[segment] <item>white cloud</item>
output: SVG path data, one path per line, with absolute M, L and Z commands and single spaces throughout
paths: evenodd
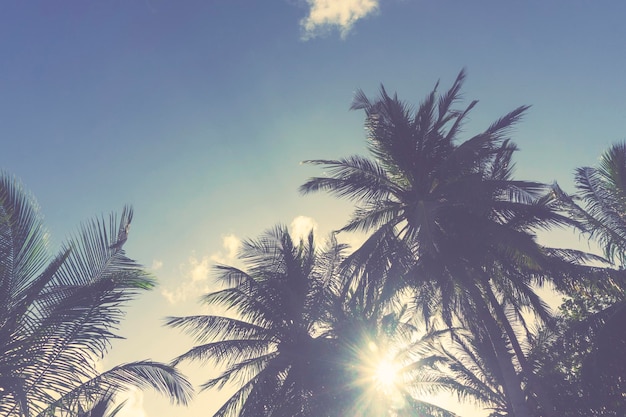
M 209 262 L 209 258 L 205 256 L 201 259 L 191 256 L 189 260 L 190 275 L 192 282 L 199 282 L 204 281 L 208 279 L 210 266 Z
M 210 271 L 213 264 L 217 263 L 230 265 L 234 264 L 237 253 L 241 245 L 241 240 L 234 235 L 230 234 L 222 237 L 222 245 L 223 249 L 211 255 L 207 255 L 199 257 L 194 253 L 188 258 L 187 262 L 181 265 L 179 269 L 180 276 L 182 277 L 181 282 L 178 286 L 172 289 L 165 288 L 161 290 L 161 294 L 167 299 L 170 304 L 175 304 L 184 302 L 190 299 L 197 299 L 197 297 L 208 292 L 210 288 L 209 284 Z
M 177 287 L 173 289 L 169 289 L 165 288 L 161 290 L 161 293 L 166 299 L 170 304 L 177 304 L 186 301 L 192 297 L 200 295 L 204 292 L 196 282 L 190 281 L 185 281 Z M 205 288 L 209 288 L 206 285 Z
M 186 301 L 192 297 L 196 297 L 208 291 L 208 282 L 210 266 L 210 260 L 208 256 L 204 256 L 199 259 L 194 253 L 189 257 L 187 262 L 181 265 L 179 269 L 180 275 L 183 279 L 180 285 L 173 289 L 169 289 L 165 288 L 161 290 L 161 294 L 167 299 L 170 304 L 175 304 Z
M 210 259 L 216 263 L 225 264 L 231 264 L 235 259 L 238 251 L 241 246 L 241 241 L 236 235 L 230 234 L 222 237 L 222 246 L 225 251 L 220 251 L 212 255 L 211 255 Z
M 144 396 L 142 392 L 136 388 L 131 388 L 126 394 L 124 399 L 120 400 L 126 400 L 126 402 L 121 410 L 117 415 L 120 417 L 146 417 L 147 415 L 144 409 L 143 400 L 144 400 Z
M 294 241 L 298 241 L 302 239 L 306 240 L 312 229 L 315 235 L 318 227 L 318 226 L 314 219 L 306 216 L 301 215 L 293 219 L 290 226 L 290 233 Z
M 155 259 L 154 259 L 150 268 L 150 270 L 155 271 L 156 271 L 162 268 L 163 266 L 163 261 Z
M 306 0 L 310 7 L 309 15 L 300 22 L 304 32 L 303 39 L 310 39 L 333 28 L 337 28 L 343 38 L 347 35 L 357 20 L 361 19 L 377 11 L 379 4 L 379 0 Z

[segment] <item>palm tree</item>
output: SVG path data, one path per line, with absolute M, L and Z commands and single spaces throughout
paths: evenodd
M 452 333 L 452 329 L 426 332 L 414 323 L 414 317 L 405 306 L 398 306 L 385 314 L 379 309 L 366 309 L 362 304 L 352 303 L 352 295 L 345 295 L 335 298 L 341 307 L 334 310 L 326 337 L 333 341 L 336 347 L 329 357 L 334 361 L 342 364 L 343 373 L 342 384 L 337 391 L 343 392 L 342 402 L 333 404 L 334 416 L 392 416 L 457 417 L 454 413 L 431 402 L 429 398 L 442 392 L 453 393 L 464 399 L 479 400 L 471 387 L 450 378 L 448 368 L 452 361 L 439 347 L 441 338 Z
M 623 324 L 626 320 L 626 278 L 623 271 L 626 258 L 626 141 L 612 145 L 601 157 L 598 166 L 578 168 L 575 173 L 576 194 L 572 197 L 555 185 L 554 190 L 570 216 L 578 221 L 580 230 L 599 243 L 607 260 L 619 266 L 619 271 L 602 270 L 576 285 L 567 286 L 562 290 L 571 298 L 564 308 L 570 314 L 568 336 L 591 341 L 587 354 L 582 362 L 581 375 L 584 393 L 590 406 L 622 413 L 626 410 L 623 393 L 626 388 L 626 362 L 624 358 L 626 351 L 626 341 Z
M 126 256 L 118 243 L 127 237 L 128 227 L 132 219 L 132 209 L 126 207 L 118 220 L 112 215 L 107 222 L 103 219 L 85 224 L 77 235 L 64 244 L 59 254 L 52 258 L 48 255 L 47 234 L 35 201 L 14 177 L 2 172 L 0 176 L 0 416 L 58 415 L 61 405 L 73 404 L 88 408 L 106 395 L 111 395 L 131 385 L 151 386 L 180 403 L 187 403 L 191 390 L 189 383 L 171 366 L 150 362 L 123 365 L 99 376 L 95 368 L 97 360 L 107 351 L 123 313 L 122 307 L 141 291 L 152 288 L 155 283 L 140 266 Z M 76 415 L 78 408 L 65 407 L 63 415 Z
M 578 227 L 591 237 L 599 242 L 607 259 L 614 262 L 618 262 L 623 265 L 626 260 L 626 222 L 624 218 L 626 211 L 626 142 L 622 142 L 613 145 L 603 154 L 597 167 L 582 167 L 575 170 L 575 180 L 577 191 L 575 196 L 568 195 L 555 184 L 553 190 L 563 204 L 569 215 L 578 221 Z
M 240 255 L 248 270 L 222 265 L 216 266 L 219 282 L 228 287 L 203 296 L 203 301 L 209 305 L 220 307 L 233 315 L 207 315 L 171 318 L 166 321 L 168 326 L 183 328 L 201 343 L 176 359 L 175 364 L 185 360 L 212 360 L 224 368 L 221 374 L 202 385 L 202 389 L 221 388 L 230 383 L 236 384 L 237 390 L 214 415 L 218 416 L 246 416 L 273 415 L 296 416 L 311 415 L 312 409 L 326 403 L 309 401 L 314 386 L 321 391 L 329 383 L 334 364 L 325 362 L 323 358 L 329 348 L 318 334 L 325 330 L 317 327 L 325 312 L 328 294 L 337 283 L 338 260 L 342 258 L 343 247 L 335 242 L 322 252 L 316 251 L 312 233 L 307 240 L 294 243 L 285 227 L 277 226 L 256 240 L 245 241 Z
M 221 309 L 223 314 L 168 318 L 167 325 L 181 328 L 201 343 L 176 359 L 174 363 L 192 360 L 205 361 L 210 360 L 221 368 L 221 373 L 204 384 L 201 389 L 222 388 L 229 384 L 235 391 L 214 416 L 272 416 L 415 415 L 419 410 L 424 416 L 451 417 L 452 413 L 420 400 L 417 393 L 443 386 L 447 383 L 435 368 L 436 360 L 432 357 L 428 384 L 418 385 L 419 375 L 427 375 L 426 340 L 436 338 L 436 334 L 416 339 L 413 327 L 394 313 L 383 314 L 380 309 L 370 308 L 358 302 L 346 285 L 345 271 L 342 266 L 345 246 L 340 244 L 332 237 L 323 249 L 316 249 L 312 233 L 307 240 L 295 243 L 284 226 L 278 226 L 257 239 L 244 242 L 240 256 L 247 270 L 218 264 L 218 282 L 227 287 L 207 294 L 202 300 L 214 309 Z M 382 390 L 377 390 L 377 370 L 383 360 L 395 360 L 407 384 L 394 384 L 393 394 L 401 400 L 402 407 Z M 392 351 L 387 349 L 393 345 L 399 347 Z M 419 352 L 421 361 L 414 359 Z
M 390 96 L 382 86 L 378 100 L 370 101 L 363 92 L 358 92 L 351 108 L 365 110 L 369 150 L 374 159 L 356 156 L 335 160 L 312 160 L 307 163 L 324 166 L 328 176 L 312 178 L 301 187 L 301 192 L 327 191 L 337 196 L 355 201 L 358 205 L 352 218 L 342 231 L 373 231 L 362 247 L 351 258 L 352 263 L 367 269 L 369 263 L 386 272 L 352 284 L 362 292 L 384 291 L 391 295 L 408 286 L 416 292 L 416 306 L 427 320 L 437 312 L 449 327 L 460 321 L 490 346 L 498 363 L 508 404 L 507 412 L 518 417 L 529 416 L 529 408 L 522 390 L 521 367 L 528 378 L 531 373 L 521 348 L 520 334 L 510 320 L 519 320 L 522 308 L 531 308 L 541 319 L 550 320 L 550 315 L 545 305 L 532 289 L 532 284 L 541 284 L 548 271 L 554 272 L 554 263 L 567 264 L 558 255 L 562 252 L 544 250 L 535 240 L 535 229 L 571 223 L 568 219 L 558 213 L 556 201 L 543 184 L 512 179 L 512 157 L 517 148 L 506 136 L 528 107 L 521 106 L 497 120 L 484 131 L 461 143 L 457 138 L 463 123 L 476 101 L 462 111 L 451 108 L 458 100 L 465 75 L 463 70 L 448 91 L 437 98 L 436 86 L 415 111 L 395 96 Z
M 446 358 L 446 364 L 451 380 L 465 388 L 456 392 L 466 396 L 485 409 L 491 410 L 490 417 L 500 417 L 509 415 L 507 401 L 499 373 L 499 367 L 489 340 L 482 339 L 468 332 L 459 331 L 452 334 L 450 340 L 445 343 L 440 343 L 439 348 L 442 357 Z

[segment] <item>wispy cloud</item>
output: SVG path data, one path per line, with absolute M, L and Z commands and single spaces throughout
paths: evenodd
M 188 261 L 179 267 L 180 274 L 183 279 L 181 283 L 173 289 L 165 288 L 161 289 L 161 294 L 167 299 L 170 304 L 175 304 L 186 301 L 191 298 L 208 291 L 208 283 L 210 264 L 209 256 L 197 257 L 194 252 L 188 259 Z
M 377 11 L 379 4 L 379 0 L 307 0 L 310 9 L 307 17 L 301 20 L 301 26 L 303 30 L 303 39 L 307 40 L 328 32 L 330 30 L 335 28 L 339 31 L 342 38 L 346 36 L 352 28 L 355 22 Z
M 222 250 L 210 255 L 198 256 L 194 253 L 191 254 L 186 262 L 181 265 L 179 269 L 181 278 L 181 282 L 176 288 L 162 288 L 161 293 L 167 300 L 171 304 L 177 304 L 197 297 L 209 291 L 209 281 L 211 266 L 217 263 L 226 264 L 230 265 L 234 263 L 238 249 L 241 245 L 240 239 L 233 235 L 222 236 Z
M 150 268 L 151 271 L 156 271 L 160 270 L 163 266 L 163 261 L 155 259 L 154 259 Z
M 222 246 L 224 250 L 211 255 L 210 259 L 215 263 L 228 264 L 235 259 L 238 251 L 241 246 L 241 241 L 236 235 L 230 234 L 222 237 Z

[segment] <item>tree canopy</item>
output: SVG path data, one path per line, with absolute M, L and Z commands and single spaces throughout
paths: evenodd
M 2 172 L 0 176 L 0 414 L 4 416 L 81 416 L 108 398 L 130 386 L 149 387 L 171 397 L 172 401 L 185 404 L 190 400 L 192 389 L 188 381 L 173 367 L 151 361 L 145 361 L 123 364 L 103 373 L 97 372 L 97 362 L 108 350 L 111 340 L 118 337 L 115 332 L 123 314 L 123 307 L 141 292 L 152 288 L 155 282 L 138 264 L 126 256 L 122 247 L 127 238 L 134 211 L 129 207 L 124 208 L 121 215 L 95 219 L 83 225 L 77 234 L 67 241 L 56 255 L 50 257 L 47 236 L 37 204 L 15 177 Z
M 514 178 L 514 157 L 518 149 L 510 135 L 529 107 L 521 105 L 500 117 L 476 135 L 463 139 L 463 126 L 478 101 L 461 106 L 465 71 L 461 71 L 450 88 L 440 93 L 438 82 L 416 107 L 381 88 L 376 99 L 359 90 L 350 109 L 364 111 L 368 154 L 305 161 L 324 169 L 324 175 L 308 179 L 300 188 L 300 193 L 326 192 L 356 204 L 348 223 L 322 242 L 312 231 L 305 237 L 294 236 L 280 223 L 256 238 L 245 240 L 237 257 L 241 266 L 215 264 L 215 287 L 201 297 L 212 313 L 166 318 L 166 325 L 191 335 L 196 345 L 167 364 L 146 360 L 123 364 L 104 372 L 97 372 L 96 363 L 110 349 L 127 303 L 155 285 L 155 280 L 123 251 L 133 216 L 131 208 L 86 223 L 51 257 L 46 232 L 37 204 L 12 175 L 0 173 L 0 416 L 112 417 L 123 409 L 115 395 L 131 386 L 156 389 L 181 405 L 191 400 L 192 387 L 176 367 L 186 361 L 213 365 L 200 391 L 232 390 L 214 414 L 219 417 L 460 416 L 432 399 L 441 392 L 482 407 L 491 417 L 624 416 L 626 405 L 626 143 L 616 143 L 603 154 L 597 166 L 576 168 L 574 193 L 565 192 L 558 185 Z M 549 233 L 556 228 L 571 228 L 601 247 L 602 255 L 546 246 L 537 238 L 540 231 Z M 558 312 L 553 312 L 537 290 L 547 285 L 565 298 Z M 366 233 L 364 243 L 353 248 L 341 243 L 341 235 L 356 231 Z

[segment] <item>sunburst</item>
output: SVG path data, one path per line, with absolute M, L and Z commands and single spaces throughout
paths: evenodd
M 395 388 L 400 384 L 401 380 L 399 373 L 399 365 L 389 358 L 382 358 L 376 366 L 375 365 L 373 378 L 377 387 L 385 392 L 389 392 Z
M 368 369 L 369 379 L 373 383 L 373 387 L 387 395 L 391 395 L 395 391 L 401 387 L 402 381 L 400 369 L 400 365 L 390 350 L 379 348 L 374 342 L 370 342 L 369 345 Z

